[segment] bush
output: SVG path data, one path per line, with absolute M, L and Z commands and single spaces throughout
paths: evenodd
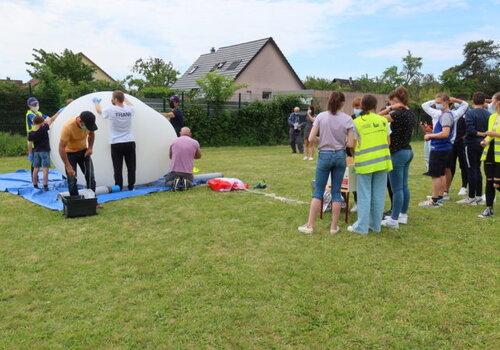
M 279 96 L 268 102 L 252 102 L 238 110 L 227 110 L 215 111 L 214 115 L 208 115 L 206 105 L 188 105 L 184 111 L 187 126 L 191 128 L 195 138 L 204 146 L 229 146 L 240 145 L 244 146 L 267 145 L 273 145 L 286 143 L 288 138 L 288 128 L 287 119 L 294 106 L 301 105 L 300 96 Z
M 26 154 L 27 150 L 27 144 L 26 137 L 19 134 L 15 134 L 0 132 L 0 157 L 7 156 L 21 156 Z

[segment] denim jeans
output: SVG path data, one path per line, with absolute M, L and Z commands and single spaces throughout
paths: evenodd
M 356 222 L 352 226 L 355 232 L 363 234 L 367 234 L 369 230 L 376 232 L 380 232 L 382 215 L 383 215 L 385 200 L 387 181 L 387 171 L 378 171 L 370 174 L 357 174 L 357 195 L 358 199 L 357 204 L 358 209 L 357 212 L 358 217 Z
M 408 183 L 409 166 L 413 158 L 413 151 L 410 149 L 402 149 L 391 154 L 393 169 L 389 174 L 389 181 L 390 181 L 393 194 L 391 217 L 397 221 L 400 213 L 407 214 L 410 198 L 410 193 Z
M 430 141 L 424 141 L 424 154 L 423 154 L 425 165 L 426 163 L 426 171 L 430 170 L 429 169 L 429 165 L 430 151 L 431 148 L 430 145 Z
M 331 174 L 331 188 L 332 202 L 342 202 L 341 190 L 341 186 L 346 167 L 346 155 L 345 150 L 340 150 L 336 151 L 320 151 L 318 157 L 315 180 L 315 189 L 313 197 L 314 198 L 322 200 L 328 179 Z

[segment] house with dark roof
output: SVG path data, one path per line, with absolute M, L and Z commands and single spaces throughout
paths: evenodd
M 213 49 L 208 53 L 202 54 L 172 86 L 173 89 L 182 90 L 200 89 L 196 81 L 209 72 L 216 71 L 225 76 L 232 78 L 237 83 L 247 86 L 237 91 L 229 100 L 237 101 L 241 97 L 242 101 L 246 101 L 267 99 L 279 91 L 292 91 L 301 90 L 305 88 L 301 80 L 295 72 L 286 58 L 273 39 L 269 37 L 264 39 L 223 47 L 217 50 Z
M 77 54 L 81 57 L 81 59 L 84 64 L 94 68 L 93 77 L 96 80 L 101 80 L 113 83 L 117 81 L 113 78 L 99 66 L 95 63 L 87 56 L 81 52 Z

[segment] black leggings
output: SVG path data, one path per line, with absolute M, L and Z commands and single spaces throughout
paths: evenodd
M 451 168 L 452 178 L 454 177 L 456 170 L 456 163 L 458 158 L 459 165 L 461 172 L 461 180 L 463 188 L 467 188 L 468 182 L 468 172 L 464 146 L 462 141 L 458 141 L 453 145 L 453 149 L 451 163 Z
M 467 171 L 469 183 L 469 188 L 468 192 L 469 198 L 473 198 L 482 196 L 482 176 L 480 168 L 481 158 L 483 151 L 483 147 L 478 143 L 471 144 L 467 144 L 465 147 L 465 151 L 467 164 Z
M 491 162 L 485 161 L 484 164 L 484 168 L 486 179 L 485 193 L 486 195 L 486 206 L 492 207 L 494 202 L 495 196 L 495 184 L 497 184 L 496 190 L 500 192 L 500 163 L 495 162 Z
M 122 143 L 111 144 L 111 155 L 113 164 L 115 185 L 118 185 L 123 190 L 123 163 L 124 159 L 127 168 L 128 182 L 128 189 L 133 190 L 135 184 L 136 178 L 136 152 L 135 150 L 136 146 L 135 142 L 128 142 Z

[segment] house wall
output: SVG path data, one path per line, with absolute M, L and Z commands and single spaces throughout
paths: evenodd
M 82 55 L 81 58 L 83 63 L 94 68 L 93 78 L 96 80 L 101 80 L 110 82 L 114 82 L 114 80 L 109 77 L 101 68 L 97 66 L 92 62 Z
M 312 96 L 314 99 L 315 103 L 319 104 L 320 109 L 323 111 L 327 109 L 328 100 L 330 96 L 332 91 L 328 91 L 314 90 Z M 365 93 L 357 92 L 344 92 L 345 98 L 345 102 L 342 111 L 350 115 L 353 113 L 352 104 L 353 100 L 357 97 L 362 97 Z M 373 94 L 377 99 L 377 111 L 381 109 L 385 105 L 385 101 L 389 98 L 387 94 Z
M 283 60 L 280 54 L 272 44 L 267 43 L 261 51 L 237 78 L 235 83 L 246 83 L 248 87 L 240 89 L 232 96 L 231 101 L 237 101 L 239 93 L 242 93 L 242 101 L 253 100 L 261 100 L 263 91 L 269 91 L 271 92 L 283 90 L 302 90 L 302 87 L 296 79 L 294 75 Z

